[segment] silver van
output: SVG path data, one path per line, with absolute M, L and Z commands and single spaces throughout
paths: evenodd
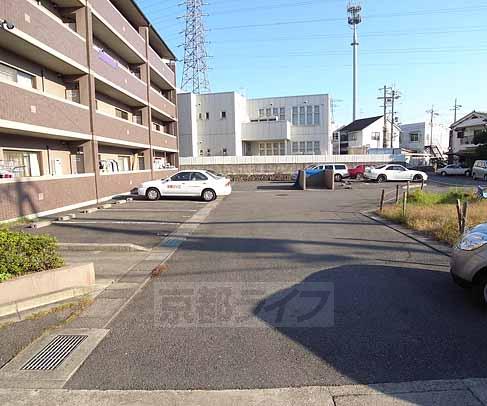
M 474 180 L 478 179 L 482 179 L 486 181 L 487 181 L 487 161 L 485 160 L 476 160 L 473 166 L 472 172 L 472 176 Z

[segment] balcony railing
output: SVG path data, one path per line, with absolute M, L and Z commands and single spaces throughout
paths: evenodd
M 36 126 L 90 135 L 90 115 L 87 107 L 70 102 L 66 102 L 50 97 L 38 91 L 25 89 L 16 85 L 0 82 L 0 119 Z
M 176 119 L 176 106 L 153 89 L 151 88 L 150 92 L 151 94 L 151 104 L 170 118 L 172 119 Z
M 127 120 L 124 120 L 97 112 L 95 119 L 95 132 L 97 136 L 110 138 L 123 141 L 149 145 L 149 135 L 148 128 L 135 124 Z
M 108 63 L 104 57 L 103 51 L 98 51 L 92 48 L 92 65 L 95 72 L 114 84 L 120 87 L 130 93 L 145 101 L 147 100 L 147 85 L 125 69 L 118 65 L 116 61 L 112 63 Z
M 175 73 L 159 56 L 153 49 L 149 47 L 149 62 L 152 67 L 159 75 L 163 79 L 173 87 L 175 87 L 176 83 L 176 77 Z
M 2 18 L 14 24 L 16 28 L 34 38 L 41 43 L 64 55 L 79 64 L 85 67 L 87 66 L 86 46 L 84 40 L 77 34 L 61 22 L 58 22 L 41 9 L 42 6 L 38 6 L 27 0 L 1 0 Z
M 145 41 L 135 28 L 131 25 L 109 0 L 91 0 L 92 7 L 96 13 L 100 15 L 104 19 L 106 23 L 111 25 L 123 39 L 135 49 L 141 56 L 145 56 Z
M 156 147 L 165 148 L 172 150 L 177 150 L 178 148 L 178 143 L 177 138 L 156 130 L 152 130 L 152 145 Z

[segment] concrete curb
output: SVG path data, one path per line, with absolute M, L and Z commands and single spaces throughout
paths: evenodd
M 95 286 L 95 273 L 93 263 L 87 263 L 63 267 L 58 269 L 45 271 L 26 275 L 0 284 L 0 317 L 22 312 L 31 309 L 86 294 Z M 36 296 L 32 296 L 32 292 L 36 292 Z
M 375 210 L 370 210 L 361 212 L 362 215 L 395 231 L 410 238 L 411 239 L 443 255 L 450 257 L 451 255 L 451 249 L 448 245 L 435 240 L 421 233 L 414 231 L 399 224 L 388 220 L 381 217 L 375 214 Z
M 84 243 L 59 243 L 58 246 L 60 251 L 69 251 L 80 252 L 91 251 L 124 252 L 149 252 L 151 249 L 137 245 L 129 243 L 119 244 L 106 244 Z
M 29 225 L 28 227 L 32 229 L 38 229 L 50 226 L 53 223 L 50 221 L 38 221 L 40 222 L 36 222 Z

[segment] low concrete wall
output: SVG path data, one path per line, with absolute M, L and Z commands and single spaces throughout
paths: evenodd
M 41 298 L 71 289 L 88 288 L 95 286 L 95 272 L 93 263 L 87 263 L 63 267 L 58 269 L 29 274 L 15 279 L 0 283 L 0 316 L 14 313 L 20 310 L 18 304 L 27 303 L 21 310 L 25 310 L 47 304 L 53 300 L 43 300 Z M 71 292 L 68 297 L 62 297 L 65 299 L 74 296 Z

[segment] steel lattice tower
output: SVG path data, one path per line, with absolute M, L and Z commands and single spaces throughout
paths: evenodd
M 207 62 L 208 56 L 206 48 L 206 30 L 203 19 L 206 15 L 203 12 L 204 0 L 185 0 L 186 12 L 185 17 L 185 30 L 183 72 L 181 88 L 188 91 L 198 94 L 211 91 L 208 78 L 208 66 Z

